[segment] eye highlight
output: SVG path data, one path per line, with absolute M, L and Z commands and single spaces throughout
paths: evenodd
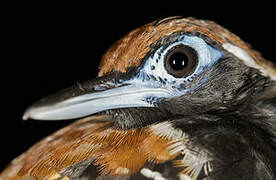
M 186 77 L 190 75 L 195 69 L 198 63 L 198 57 L 196 51 L 192 48 L 188 46 L 184 45 L 177 45 L 169 50 L 165 56 L 164 65 L 167 72 L 173 76 L 177 78 Z

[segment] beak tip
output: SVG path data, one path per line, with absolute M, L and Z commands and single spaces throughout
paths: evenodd
M 31 119 L 39 119 L 38 116 L 39 112 L 36 107 L 30 106 L 32 107 L 28 107 L 25 111 L 22 117 L 23 121 L 25 121 Z
M 29 119 L 30 118 L 29 115 L 24 113 L 22 117 L 23 120 L 25 121 Z
M 29 110 L 26 110 L 23 115 L 22 118 L 24 121 L 25 121 L 31 118 L 31 116 Z
M 30 120 L 28 119 L 37 120 L 47 120 L 47 116 L 46 119 L 43 115 L 43 110 L 42 112 L 41 108 L 31 107 L 29 107 L 24 113 L 22 117 L 23 121 Z

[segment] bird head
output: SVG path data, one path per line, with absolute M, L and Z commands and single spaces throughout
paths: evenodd
M 24 115 L 23 119 L 57 120 L 74 119 L 92 115 L 96 113 L 102 113 L 112 116 L 113 124 L 119 128 L 124 129 L 136 128 L 163 121 L 170 121 L 178 125 L 198 124 L 202 122 L 219 122 L 230 117 L 236 117 L 233 119 L 244 119 L 250 117 L 270 116 L 275 118 L 276 76 L 275 66 L 261 57 L 259 53 L 253 50 L 236 36 L 213 22 L 198 20 L 191 18 L 172 17 L 150 23 L 130 32 L 112 46 L 104 55 L 101 61 L 99 74 L 96 79 L 76 84 L 71 87 L 44 98 L 28 108 Z M 261 109 L 266 106 L 265 110 Z
M 11 166 L 0 177 L 12 177 L 16 179 L 41 178 L 56 179 L 81 178 L 85 177 L 94 178 L 114 179 L 117 175 L 123 179 L 141 179 L 145 177 L 155 179 L 164 179 L 161 175 L 168 178 L 197 179 L 275 179 L 276 169 L 275 153 L 276 145 L 276 68 L 274 64 L 264 59 L 246 43 L 227 30 L 213 22 L 189 18 L 172 17 L 147 24 L 130 32 L 112 46 L 102 57 L 98 78 L 77 84 L 44 98 L 30 106 L 24 114 L 23 119 L 54 120 L 76 119 L 86 117 L 58 131 L 52 135 L 44 139 L 13 161 Z M 102 116 L 91 116 L 96 114 L 105 114 Z

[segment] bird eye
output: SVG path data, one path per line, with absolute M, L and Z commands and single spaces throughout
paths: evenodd
M 186 77 L 192 73 L 195 69 L 198 62 L 198 57 L 196 51 L 192 48 L 188 46 L 183 45 L 179 45 L 170 49 L 167 53 L 165 57 L 164 65 L 167 72 L 177 78 Z

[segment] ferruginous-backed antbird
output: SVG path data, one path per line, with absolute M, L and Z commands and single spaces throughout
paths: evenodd
M 104 55 L 101 60 L 99 73 L 96 79 L 80 83 L 44 98 L 30 106 L 24 114 L 23 119 L 53 120 L 80 119 L 70 125 L 43 139 L 14 160 L 10 164 L 0 175 L 0 180 L 21 179 L 27 180 L 46 179 L 54 180 L 85 179 L 107 180 L 112 179 L 146 179 L 163 180 L 167 179 L 194 180 L 276 180 L 276 66 L 271 62 L 266 60 L 256 51 L 238 37 L 212 21 L 200 20 L 192 18 L 171 17 L 147 24 L 130 32 L 112 46 Z

